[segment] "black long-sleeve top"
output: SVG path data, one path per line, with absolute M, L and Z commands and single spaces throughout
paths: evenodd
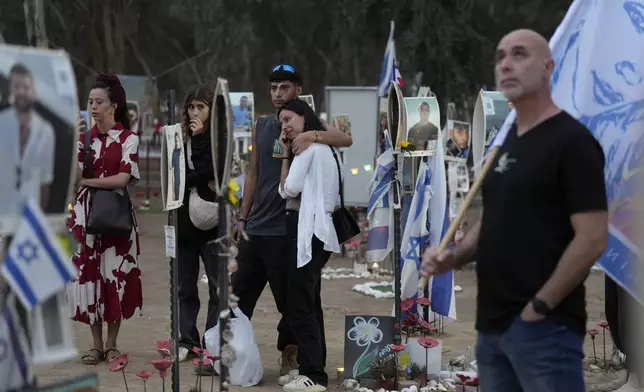
M 196 228 L 192 223 L 189 216 L 189 204 L 191 188 L 196 187 L 199 197 L 207 201 L 214 202 L 216 197 L 215 193 L 208 187 L 208 182 L 214 180 L 214 172 L 211 148 L 210 132 L 205 132 L 201 134 L 190 136 L 191 140 L 191 158 L 194 170 L 190 169 L 188 163 L 188 153 L 184 154 L 186 161 L 186 185 L 184 196 L 183 204 L 178 211 L 178 240 L 184 242 L 188 241 L 198 243 L 203 243 L 217 238 L 217 227 L 206 231 Z M 187 148 L 187 144 L 183 147 Z

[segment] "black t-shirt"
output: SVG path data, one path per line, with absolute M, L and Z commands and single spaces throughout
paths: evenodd
M 604 155 L 601 147 L 587 128 L 565 112 L 560 112 L 518 138 L 514 125 L 499 151 L 483 183 L 483 214 L 478 249 L 477 266 L 478 288 L 476 329 L 484 333 L 503 332 L 552 275 L 564 251 L 575 235 L 569 217 L 576 213 L 607 210 L 607 202 L 604 178 Z M 585 288 L 582 283 L 552 311 L 552 318 L 582 335 L 586 332 Z
M 428 140 L 436 140 L 438 137 L 438 128 L 430 122 L 426 124 L 422 124 L 418 123 L 411 127 L 407 135 L 407 140 L 421 150 L 426 148 Z

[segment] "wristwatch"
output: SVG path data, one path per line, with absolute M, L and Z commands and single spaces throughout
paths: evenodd
M 542 315 L 547 315 L 551 310 L 547 303 L 544 301 L 536 297 L 534 297 L 531 301 L 532 306 L 534 310 L 538 313 Z

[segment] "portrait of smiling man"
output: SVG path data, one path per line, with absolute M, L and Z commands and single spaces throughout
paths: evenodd
M 480 385 L 483 391 L 518 392 L 580 392 L 585 391 L 583 369 L 583 344 L 586 328 L 585 288 L 583 282 L 606 246 L 608 230 L 606 189 L 604 179 L 604 155 L 600 145 L 587 128 L 552 102 L 550 79 L 555 66 L 547 41 L 535 31 L 517 30 L 506 35 L 497 46 L 495 72 L 496 84 L 516 110 L 516 120 L 494 160 L 482 186 L 483 208 L 482 216 L 459 244 L 441 254 L 433 247 L 423 254 L 422 273 L 427 276 L 440 274 L 452 268 L 459 268 L 475 259 L 478 285 L 476 328 L 478 332 L 476 348 Z
M 0 146 L 0 178 L 5 185 L 13 184 L 15 187 L 7 186 L 1 187 L 2 191 L 0 195 L 0 215 L 17 217 L 21 214 L 23 200 L 33 198 L 40 201 L 40 205 L 45 208 L 49 200 L 50 192 L 50 186 L 54 177 L 54 161 L 55 135 L 53 127 L 34 110 L 37 97 L 34 77 L 31 71 L 24 65 L 20 63 L 15 63 L 8 73 L 9 101 L 10 105 L 0 112 L 0 123 L 2 127 L 2 142 Z

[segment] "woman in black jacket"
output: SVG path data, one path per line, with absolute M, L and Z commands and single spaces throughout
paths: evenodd
M 209 298 L 205 331 L 215 326 L 218 318 L 217 268 L 214 254 L 215 248 L 207 243 L 217 237 L 217 226 L 203 230 L 194 225 L 189 213 L 191 194 L 194 189 L 198 196 L 205 201 L 214 202 L 215 194 L 209 186 L 209 182 L 214 180 L 214 172 L 211 149 L 210 120 L 214 91 L 210 86 L 201 86 L 187 95 L 183 108 L 182 129 L 184 133 L 186 167 L 186 185 L 183 204 L 178 211 L 178 231 L 177 235 L 180 321 L 179 319 L 180 339 L 179 361 L 184 361 L 193 357 L 192 347 L 204 347 L 196 323 L 200 307 L 198 284 L 200 280 L 199 269 L 199 257 L 203 261 L 209 288 Z

